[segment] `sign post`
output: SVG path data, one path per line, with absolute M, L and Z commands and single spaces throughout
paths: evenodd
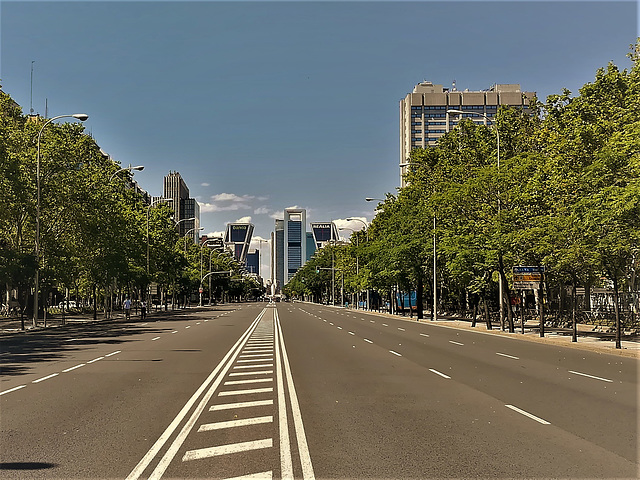
M 514 289 L 521 290 L 526 290 L 531 289 L 539 291 L 540 327 L 540 336 L 543 337 L 544 333 L 543 296 L 543 276 L 546 269 L 542 266 L 514 266 L 513 269 Z M 524 311 L 523 309 L 522 326 L 522 331 L 524 334 Z

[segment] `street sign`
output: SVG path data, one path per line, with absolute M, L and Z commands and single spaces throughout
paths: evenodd
M 542 279 L 542 275 L 544 271 L 544 267 L 538 266 L 514 266 L 513 271 L 514 289 L 521 290 L 534 289 L 538 289 Z

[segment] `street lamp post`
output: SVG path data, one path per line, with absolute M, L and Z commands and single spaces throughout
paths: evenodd
M 209 259 L 209 272 L 213 271 L 212 270 L 212 260 L 211 258 L 213 253 L 217 253 L 219 256 L 220 252 L 220 249 L 225 247 L 219 246 L 215 246 L 217 247 L 212 248 L 210 252 Z M 211 281 L 212 277 L 210 275 L 209 280 L 209 306 L 211 306 L 212 288 Z
M 146 245 L 147 249 L 146 254 L 146 268 L 147 278 L 149 277 L 150 269 L 150 252 L 149 229 L 149 221 L 150 209 L 156 204 L 162 202 L 171 202 L 174 200 L 171 198 L 159 198 L 152 202 L 147 208 L 146 237 Z M 144 294 L 146 300 L 149 289 L 147 284 Z
M 195 227 L 197 228 L 193 228 L 187 231 L 184 236 L 185 250 L 185 255 L 187 251 L 187 238 L 190 233 L 194 231 L 197 231 L 204 230 L 204 227 L 198 227 L 200 228 Z
M 366 222 L 358 218 L 352 217 L 350 217 L 345 220 L 350 221 L 356 221 L 360 222 L 364 225 L 367 242 L 369 241 L 369 235 L 368 237 L 369 229 L 368 231 L 369 224 Z M 370 311 L 370 290 L 368 284 L 367 286 L 367 302 L 366 309 Z M 376 200 L 374 199 L 373 199 L 367 198 L 366 201 Z
M 499 313 L 501 330 L 504 330 L 504 306 L 503 289 L 502 272 L 500 272 L 499 279 Z M 485 123 L 494 121 L 495 120 L 482 113 L 473 111 L 467 112 L 461 110 L 451 109 L 446 110 L 447 117 L 446 122 L 447 131 L 449 128 L 449 121 L 448 116 L 450 113 L 462 115 L 465 114 L 471 114 L 480 116 L 485 119 Z M 495 129 L 497 140 L 497 163 L 498 175 L 500 172 L 500 143 L 499 130 L 496 123 Z M 501 203 L 500 198 L 500 192 L 498 188 L 498 197 L 497 201 L 498 213 L 498 222 L 500 222 Z
M 149 261 L 150 256 L 149 254 L 150 250 L 149 233 L 149 217 L 150 209 L 155 205 L 161 202 L 170 202 L 174 200 L 171 198 L 160 198 L 152 202 L 147 208 L 146 242 L 147 246 L 146 264 L 147 270 L 147 274 L 149 274 L 150 270 L 149 266 L 150 260 Z
M 84 122 L 88 119 L 88 115 L 81 113 L 79 114 L 69 114 L 56 116 L 46 121 L 41 128 L 37 137 L 37 154 L 36 177 L 37 191 L 36 214 L 36 229 L 35 244 L 36 268 L 34 282 L 34 302 L 33 325 L 35 328 L 37 325 L 38 312 L 39 286 L 40 254 L 40 199 L 41 195 L 40 176 L 40 146 L 42 134 L 46 126 L 55 120 L 62 118 L 74 118 Z
M 109 182 L 119 173 L 123 171 L 131 171 L 133 170 L 140 171 L 144 170 L 144 166 L 141 165 L 137 166 L 132 166 L 131 163 L 128 167 L 122 168 L 121 168 L 112 174 L 109 180 Z
M 359 265 L 358 244 L 358 238 L 357 236 L 355 237 L 356 241 L 356 277 L 359 277 Z M 357 299 L 355 303 L 356 307 L 356 311 L 358 309 L 359 305 L 359 296 L 360 292 L 359 289 L 356 295 L 357 295 Z M 339 227 L 339 230 L 350 230 L 352 234 L 356 231 L 352 229 L 347 227 Z
M 203 250 L 206 245 L 210 242 L 216 241 L 215 237 L 210 239 L 205 240 L 207 241 L 201 243 L 200 248 L 200 275 L 202 279 L 203 273 Z M 199 305 L 201 308 L 202 304 L 202 286 L 201 284 L 199 291 Z M 209 296 L 211 295 L 210 290 L 209 288 Z M 204 227 L 199 228 L 204 230 Z M 210 261 L 211 259 L 211 253 L 210 255 Z M 211 264 L 209 269 L 211 270 Z

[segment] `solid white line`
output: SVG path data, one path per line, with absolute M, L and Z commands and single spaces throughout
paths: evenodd
M 513 356 L 510 355 L 497 352 L 496 351 L 496 355 L 498 355 L 509 358 L 514 359 L 518 359 L 519 361 L 519 357 Z
M 81 367 L 86 365 L 83 363 L 78 365 L 69 368 L 61 371 L 64 373 L 66 373 Z
M 279 318 L 276 309 L 275 314 L 276 329 L 282 349 L 282 357 L 286 376 L 290 402 L 294 423 L 294 427 L 298 445 L 299 458 L 302 469 L 302 475 L 304 480 L 315 480 L 315 476 L 310 456 L 300 409 L 295 387 L 292 376 Z
M 247 402 L 240 402 L 225 404 L 214 405 L 209 408 L 209 411 L 216 411 L 233 409 L 238 408 L 247 408 L 251 407 L 260 406 L 273 405 L 273 399 L 263 400 Z
M 373 342 L 371 340 L 364 338 L 363 340 L 368 343 L 372 344 Z
M 573 373 L 574 374 L 583 376 L 607 382 L 613 382 L 613 380 L 608 379 L 591 375 L 574 371 L 569 371 L 569 373 Z
M 199 427 L 198 432 L 202 432 L 230 428 L 268 423 L 273 423 L 273 416 L 264 416 L 262 417 L 256 417 L 252 418 L 229 421 L 219 422 L 204 424 Z
M 512 405 L 505 405 L 506 407 L 511 409 L 534 420 L 542 424 L 548 425 L 551 423 L 534 415 L 518 408 Z
M 392 350 L 389 350 L 389 352 L 397 356 L 400 356 L 401 358 L 402 355 Z
M 21 385 L 2 392 L 0 392 L 0 396 L 5 394 L 10 393 L 14 391 L 16 391 L 25 387 L 27 386 L 25 385 Z
M 99 357 L 85 363 L 89 364 L 93 363 L 105 358 L 104 356 L 100 357 Z
M 223 384 L 224 385 L 235 385 L 246 384 L 261 383 L 274 381 L 272 377 L 268 377 L 270 378 L 250 379 L 244 380 L 228 381 Z
M 128 476 L 126 480 L 134 480 L 139 478 L 157 455 L 189 412 L 202 393 L 209 388 L 189 420 L 172 444 L 169 450 L 161 460 L 152 475 L 158 473 L 156 478 L 160 478 L 182 444 L 192 425 L 205 407 L 224 376 L 255 328 L 266 310 L 264 309 L 245 332 L 231 348 L 220 363 L 216 367 L 187 402 L 175 418 Z M 212 381 L 212 386 L 208 388 Z
M 151 340 L 154 341 L 159 339 L 162 337 L 156 337 Z
M 59 375 L 59 373 L 56 373 L 49 375 L 39 379 L 32 381 L 32 383 L 38 383 L 43 381 L 54 377 Z
M 464 344 L 459 342 L 451 341 L 448 342 L 454 344 L 462 346 L 464 346 Z
M 429 336 L 428 334 L 420 333 L 420 336 L 430 337 Z
M 430 369 L 428 370 L 444 378 L 448 379 L 452 378 L 451 377 L 440 372 L 434 369 Z
M 282 355 L 281 351 L 282 347 L 279 337 L 275 343 L 276 357 L 276 375 L 278 408 L 279 440 L 280 453 L 281 475 L 281 479 L 293 479 L 293 472 L 291 446 L 289 432 L 285 390 L 284 387 L 284 371 L 282 363 Z M 274 323 L 274 329 L 277 330 L 276 319 L 279 317 L 276 309 L 273 313 Z
M 104 356 L 106 357 L 104 358 L 108 357 L 121 353 L 121 351 L 117 351 L 113 352 Z
M 212 447 L 195 450 L 187 451 L 181 460 L 184 462 L 199 459 L 248 451 L 267 448 L 271 448 L 273 445 L 273 439 L 268 439 L 230 444 L 216 447 Z

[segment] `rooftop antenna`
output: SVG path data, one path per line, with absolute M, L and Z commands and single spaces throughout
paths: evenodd
M 456 81 L 457 80 L 453 79 L 452 87 L 452 91 L 455 91 L 453 92 L 457 91 L 456 85 Z
M 34 111 L 33 108 L 32 100 L 33 98 L 33 70 L 35 61 L 32 61 L 31 64 L 31 83 L 30 88 L 31 86 L 30 95 L 30 113 L 32 116 Z

